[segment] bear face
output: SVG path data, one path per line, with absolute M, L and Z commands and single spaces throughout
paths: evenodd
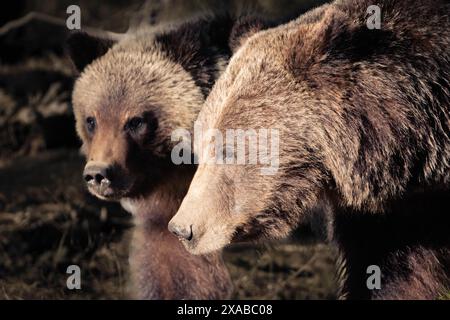
M 371 31 L 366 24 L 369 1 L 340 1 L 321 7 L 286 25 L 258 33 L 247 40 L 232 59 L 225 72 L 215 85 L 197 120 L 204 128 L 213 128 L 223 132 L 231 128 L 255 129 L 272 128 L 279 131 L 279 168 L 273 175 L 259 174 L 260 165 L 209 164 L 210 150 L 207 142 L 200 157 L 200 165 L 181 207 L 169 224 L 169 229 L 188 229 L 189 237 L 181 239 L 188 250 L 198 255 L 221 248 L 230 242 L 242 239 L 277 238 L 287 235 L 308 212 L 323 199 L 335 208 L 347 208 L 373 213 L 383 212 L 405 193 L 431 186 L 449 187 L 448 169 L 450 145 L 448 141 L 449 123 L 448 51 L 443 50 L 450 36 L 448 30 L 448 5 L 441 1 L 419 1 L 404 2 L 386 1 L 381 4 L 385 28 Z
M 206 131 L 210 129 L 219 130 L 225 137 L 227 129 L 259 130 L 264 129 L 276 130 L 279 134 L 279 155 L 289 155 L 279 159 L 278 170 L 270 174 L 262 174 L 262 163 L 240 165 L 234 164 L 217 164 L 213 159 L 216 155 L 207 148 L 209 142 L 203 143 L 204 148 L 198 154 L 200 164 L 185 198 L 177 213 L 169 224 L 169 230 L 176 226 L 189 226 L 191 233 L 191 239 L 181 239 L 190 253 L 201 254 L 219 249 L 233 241 L 263 237 L 274 238 L 284 237 L 300 222 L 304 209 L 309 208 L 317 200 L 322 180 L 327 179 L 319 164 L 314 163 L 320 156 L 318 147 L 311 143 L 315 128 L 311 128 L 313 117 L 308 109 L 298 108 L 299 101 L 309 102 L 312 98 L 307 91 L 298 87 L 292 74 L 286 72 L 285 59 L 285 52 L 278 48 L 289 45 L 293 34 L 286 26 L 261 32 L 247 40 L 242 48 L 233 57 L 225 72 L 216 83 L 195 123 Z M 291 119 L 282 117 L 283 111 L 296 116 L 304 126 L 299 125 L 297 132 L 289 131 Z M 314 177 L 313 181 L 305 180 L 303 175 L 295 175 L 303 168 L 308 171 L 308 176 Z M 300 153 L 306 162 L 293 168 L 292 164 Z M 251 149 L 248 143 L 244 152 L 248 158 Z M 315 15 L 322 14 L 318 11 L 308 15 L 308 19 Z M 277 43 L 271 47 L 266 43 Z M 297 190 L 301 187 L 301 195 Z
M 245 47 L 238 51 L 224 75 L 219 79 L 207 100 L 196 122 L 204 129 L 216 129 L 224 134 L 227 129 L 251 129 L 270 128 L 279 132 L 279 154 L 293 156 L 285 158 L 281 157 L 278 170 L 273 174 L 265 175 L 261 173 L 262 164 L 244 164 L 246 165 L 208 163 L 213 154 L 201 152 L 199 156 L 199 166 L 187 194 L 178 211 L 169 225 L 190 225 L 193 239 L 181 239 L 191 253 L 201 254 L 219 249 L 233 241 L 259 238 L 257 237 L 280 238 L 286 236 L 300 221 L 303 212 L 300 208 L 310 207 L 317 199 L 321 185 L 321 179 L 325 179 L 325 175 L 314 161 L 320 157 L 317 147 L 307 141 L 308 137 L 312 137 L 314 128 L 310 128 L 311 116 L 299 113 L 299 119 L 304 119 L 305 129 L 293 133 L 286 130 L 290 118 L 272 117 L 279 114 L 278 106 L 282 105 L 292 114 L 297 107 L 297 101 L 308 101 L 307 97 L 289 98 L 285 89 L 296 87 L 290 78 L 279 72 L 284 58 L 278 49 L 271 50 L 265 58 L 260 53 L 263 48 L 267 51 L 265 38 L 262 33 L 256 38 L 250 39 Z M 307 161 L 296 168 L 290 168 L 295 155 L 301 153 Z M 302 167 L 315 179 L 311 182 L 296 174 Z M 302 190 L 301 194 L 296 192 L 299 186 Z
M 140 196 L 136 192 L 144 192 L 158 181 L 159 175 L 170 162 L 167 156 L 170 152 L 170 132 L 179 127 L 189 128 L 203 100 L 202 94 L 189 75 L 181 66 L 159 57 L 158 53 L 122 52 L 117 49 L 109 52 L 95 61 L 85 69 L 76 83 L 73 93 L 73 103 L 77 124 L 77 130 L 83 142 L 83 150 L 88 160 L 84 175 L 90 191 L 97 196 L 104 199 L 115 199 Z

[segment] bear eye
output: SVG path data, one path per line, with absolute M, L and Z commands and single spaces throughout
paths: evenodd
M 135 132 L 142 128 L 144 124 L 144 119 L 140 117 L 133 117 L 127 122 L 125 126 L 125 130 L 133 132 Z
M 87 117 L 86 120 L 86 126 L 87 130 L 89 133 L 93 133 L 95 130 L 96 125 L 96 121 L 94 117 Z

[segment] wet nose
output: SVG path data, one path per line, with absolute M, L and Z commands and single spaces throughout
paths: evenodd
M 168 228 L 170 232 L 171 232 L 179 238 L 182 239 L 189 241 L 192 239 L 193 235 L 192 230 L 192 226 L 180 226 L 170 222 Z
M 109 185 L 111 182 L 110 178 L 108 175 L 109 170 L 109 166 L 107 164 L 97 163 L 88 163 L 85 168 L 83 174 L 84 179 L 88 185 L 95 186 L 105 185 Z

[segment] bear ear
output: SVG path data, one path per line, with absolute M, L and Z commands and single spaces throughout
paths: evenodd
M 305 23 L 297 26 L 298 30 L 292 35 L 291 44 L 286 47 L 286 61 L 289 68 L 295 75 L 299 75 L 307 70 L 312 65 L 321 60 L 336 43 L 336 40 L 343 31 L 350 28 L 345 15 L 338 11 L 330 8 L 322 16 L 322 18 L 312 23 Z
M 116 42 L 115 40 L 107 38 L 102 38 L 90 35 L 84 32 L 75 32 L 70 34 L 66 41 L 66 47 L 68 54 L 75 66 L 78 72 L 80 72 L 88 65 L 93 61 L 98 58 L 105 54 Z
M 253 35 L 260 31 L 270 28 L 270 23 L 261 17 L 255 16 L 243 16 L 238 18 L 233 27 L 230 34 L 229 41 L 229 47 L 233 53 L 237 51 L 245 42 L 249 38 Z
M 350 18 L 345 12 L 330 7 L 323 15 L 321 19 L 313 23 L 300 24 L 296 33 L 292 36 L 291 45 L 286 47 L 286 60 L 290 70 L 297 76 L 301 76 L 313 65 L 324 59 L 329 58 L 333 56 L 337 58 L 344 57 L 349 60 L 362 60 L 386 49 L 393 38 L 391 31 L 387 30 L 372 30 L 367 27 L 364 19 L 357 21 Z

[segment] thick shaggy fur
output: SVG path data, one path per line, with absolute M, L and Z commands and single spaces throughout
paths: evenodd
M 367 29 L 367 8 L 373 3 L 363 0 L 340 0 L 320 7 L 283 26 L 258 33 L 247 39 L 232 59 L 223 76 L 218 80 L 198 118 L 204 128 L 265 128 L 278 129 L 280 133 L 280 168 L 274 176 L 261 176 L 258 165 L 200 165 L 182 205 L 170 224 L 179 226 L 192 225 L 193 237 L 184 244 L 194 254 L 210 252 L 238 239 L 275 238 L 284 237 L 318 205 L 325 206 L 332 239 L 338 245 L 344 261 L 343 296 L 354 298 L 400 299 L 405 298 L 436 298 L 450 286 L 450 218 L 448 214 L 450 206 L 450 68 L 450 27 L 448 2 L 435 0 L 379 1 L 383 23 L 380 30 Z M 372 264 L 379 265 L 382 273 L 382 290 L 368 290 L 366 286 L 366 268 Z

